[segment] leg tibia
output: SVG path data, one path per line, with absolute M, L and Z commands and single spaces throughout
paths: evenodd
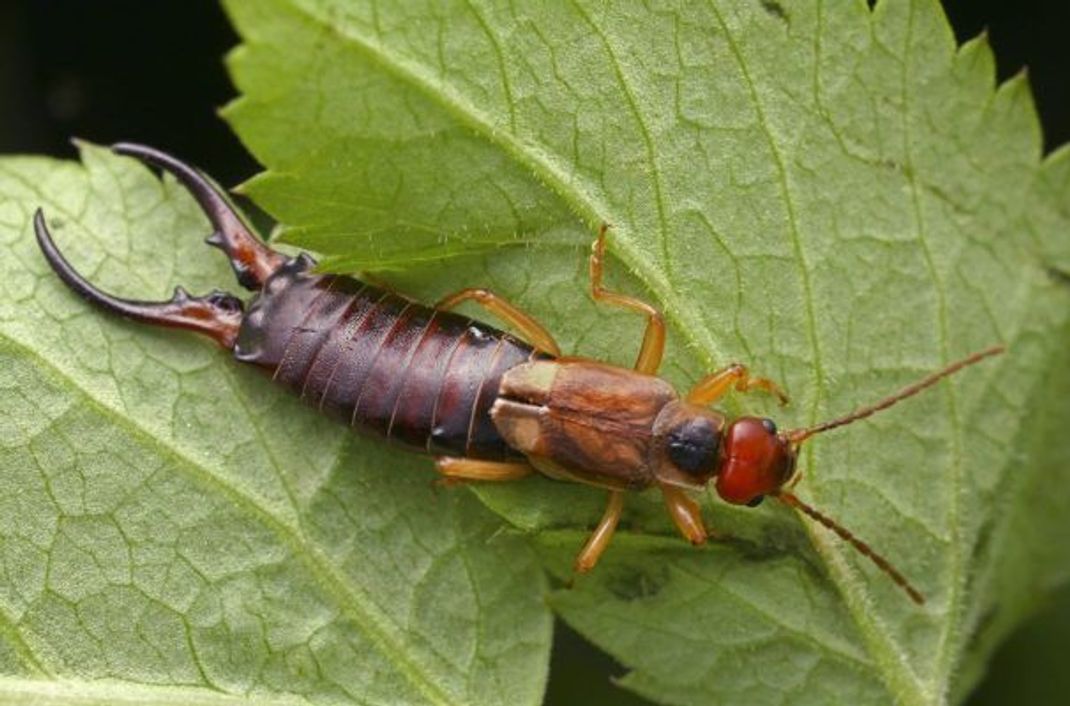
M 663 354 L 666 336 L 664 323 L 661 313 L 653 306 L 636 298 L 605 290 L 602 283 L 604 267 L 605 237 L 609 226 L 604 223 L 593 246 L 589 264 L 592 297 L 596 300 L 626 308 L 646 316 L 648 321 L 640 351 L 635 366 L 637 371 L 651 375 L 657 373 Z
M 623 491 L 615 490 L 609 492 L 609 500 L 604 514 L 598 525 L 575 560 L 573 569 L 578 573 L 585 573 L 593 569 L 612 538 L 622 513 L 623 507 Z
M 664 484 L 661 488 L 666 506 L 674 523 L 682 535 L 693 544 L 697 545 L 705 542 L 708 534 L 704 524 L 699 506 L 681 490 Z

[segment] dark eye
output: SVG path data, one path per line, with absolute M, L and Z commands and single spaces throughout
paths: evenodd
M 667 450 L 669 458 L 677 467 L 691 475 L 701 476 L 712 471 L 716 463 L 720 440 L 720 434 L 709 421 L 702 419 L 696 419 L 678 426 L 669 433 L 667 443 Z
M 758 495 L 746 504 L 747 506 L 752 508 L 761 505 L 765 498 L 765 495 Z
M 766 418 L 761 421 L 762 426 L 771 434 L 777 434 L 777 429 L 776 424 L 770 419 Z

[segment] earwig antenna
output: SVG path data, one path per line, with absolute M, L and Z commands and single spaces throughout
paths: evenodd
M 821 423 L 809 428 L 792 430 L 786 433 L 787 439 L 796 446 L 816 434 L 849 424 L 855 421 L 868 417 L 918 393 L 960 370 L 986 358 L 1000 354 L 1006 349 L 1003 345 L 996 345 L 980 351 L 976 352 L 933 373 L 889 396 L 873 404 L 858 409 L 844 416 Z
M 774 495 L 785 504 L 801 511 L 815 521 L 837 534 L 840 538 L 849 543 L 858 551 L 869 559 L 907 593 L 912 600 L 919 605 L 924 605 L 925 597 L 884 557 L 837 522 L 801 500 L 791 492 L 781 491 Z

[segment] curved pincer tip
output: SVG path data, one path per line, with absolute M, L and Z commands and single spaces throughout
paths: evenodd
M 59 277 L 71 290 L 90 303 L 108 311 L 133 320 L 167 327 L 191 330 L 210 336 L 226 349 L 234 347 L 243 316 L 241 301 L 227 293 L 215 292 L 203 297 L 192 297 L 179 286 L 170 300 L 160 302 L 138 301 L 121 298 L 98 289 L 76 271 L 60 253 L 51 237 L 42 209 L 38 208 L 33 219 L 37 241 L 46 260 Z
M 134 157 L 169 171 L 176 172 L 182 167 L 193 168 L 185 165 L 178 160 L 163 152 L 142 144 L 122 141 L 111 145 L 111 151 L 120 155 Z
M 119 142 L 111 146 L 112 151 L 117 154 L 136 158 L 172 174 L 193 196 L 211 223 L 215 233 L 208 239 L 209 244 L 219 247 L 227 254 L 240 284 L 251 290 L 259 289 L 270 276 L 290 259 L 266 245 L 253 234 L 218 186 L 196 168 L 154 148 L 131 142 Z
M 33 222 L 36 239 L 44 257 L 51 267 L 65 284 L 85 299 L 92 301 L 98 301 L 102 293 L 97 290 L 75 271 L 58 250 L 51 236 L 42 208 L 38 207 L 34 213 Z

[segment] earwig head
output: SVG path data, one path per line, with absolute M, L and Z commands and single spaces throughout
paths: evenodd
M 797 454 L 796 449 L 786 435 L 779 434 L 775 425 L 769 418 L 743 417 L 736 420 L 728 427 L 721 452 L 721 463 L 716 478 L 716 489 L 721 498 L 732 504 L 758 505 L 766 495 L 776 493 L 794 474 Z

